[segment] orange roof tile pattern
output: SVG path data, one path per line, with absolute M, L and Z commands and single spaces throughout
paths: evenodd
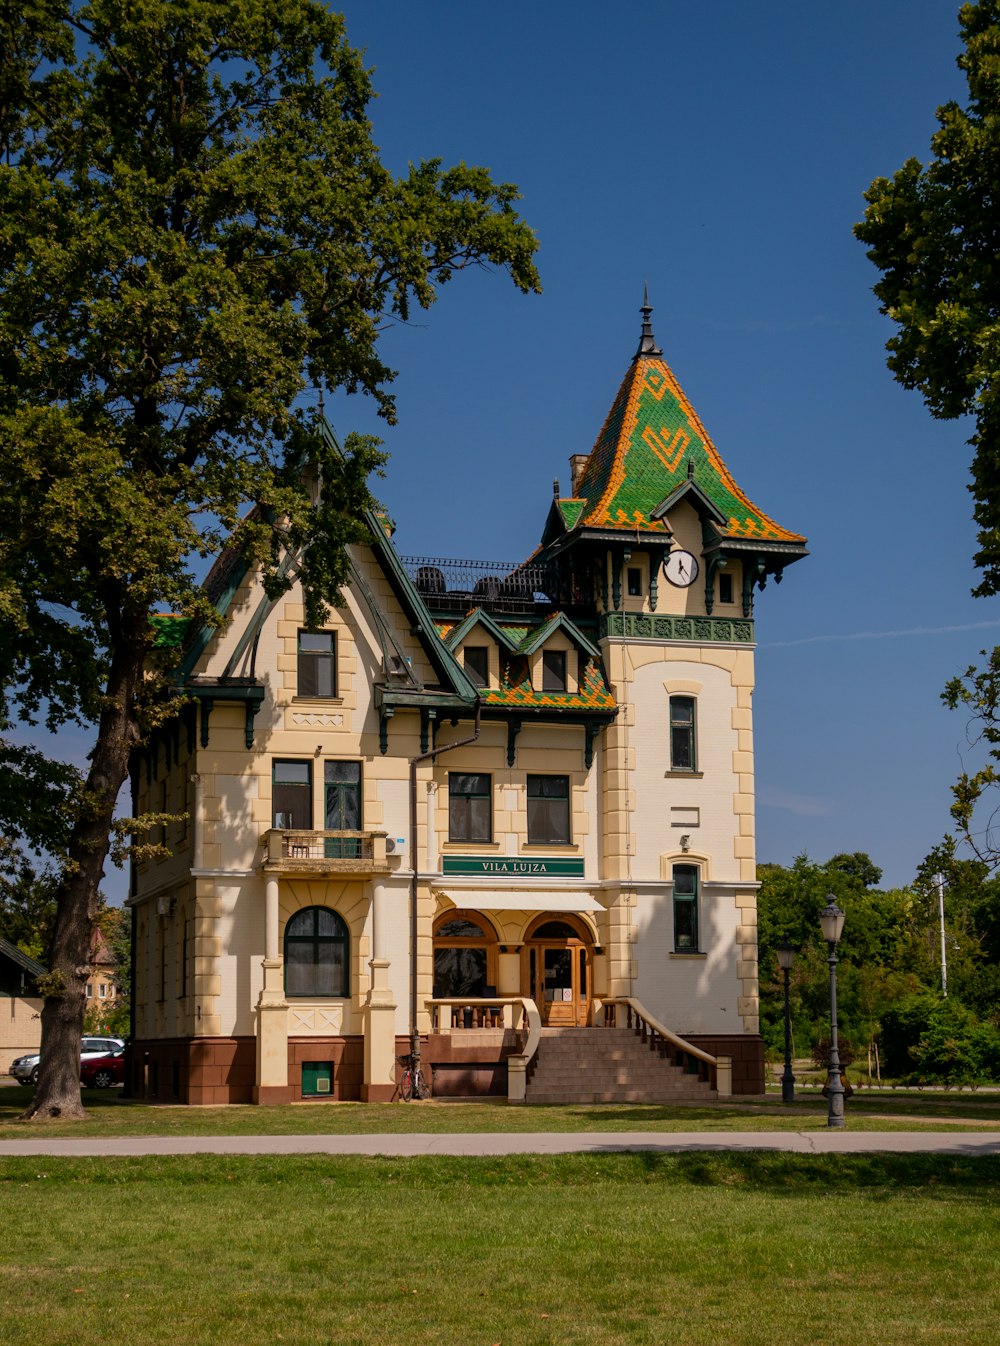
M 735 482 L 668 365 L 658 353 L 638 355 L 625 376 L 572 499 L 557 502 L 568 529 L 595 528 L 630 530 L 669 535 L 667 521 L 650 518 L 651 512 L 688 480 L 689 464 L 693 465 L 693 480 L 728 520 L 724 535 L 735 538 L 801 543 L 805 538 L 782 527 L 751 502 Z

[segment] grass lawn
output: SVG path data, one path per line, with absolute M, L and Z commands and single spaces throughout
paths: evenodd
M 775 1100 L 713 1105 L 558 1105 L 515 1106 L 502 1102 L 403 1104 L 314 1104 L 269 1108 L 246 1106 L 195 1108 L 149 1105 L 119 1101 L 119 1091 L 83 1090 L 83 1097 L 91 1116 L 84 1122 L 19 1123 L 18 1119 L 30 1101 L 30 1089 L 13 1086 L 0 1089 L 0 1138 L 14 1138 L 44 1127 L 45 1134 L 79 1136 L 321 1134 L 436 1132 L 630 1131 L 753 1131 L 826 1129 L 826 1101 L 816 1094 L 802 1096 L 795 1105 L 786 1106 Z M 850 1130 L 952 1130 L 958 1127 L 1000 1129 L 1000 1094 L 897 1092 L 880 1095 L 858 1092 L 845 1108 Z
M 133 1344 L 380 1346 L 423 1342 L 432 1346 L 721 1346 L 800 1346 L 804 1343 L 993 1346 L 1000 1298 L 1000 1159 L 929 1156 L 806 1156 L 685 1154 L 394 1160 L 305 1157 L 0 1161 L 4 1233 L 0 1246 L 0 1342 L 5 1346 L 105 1346 L 110 1340 Z

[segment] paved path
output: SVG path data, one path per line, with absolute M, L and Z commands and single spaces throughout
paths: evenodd
M 975 1156 L 1000 1154 L 1000 1133 L 984 1136 L 982 1132 L 861 1132 L 813 1130 L 806 1132 L 637 1132 L 405 1134 L 398 1135 L 360 1134 L 352 1135 L 133 1137 L 46 1137 L 42 1134 L 0 1142 L 0 1158 L 15 1156 L 117 1156 L 220 1154 L 244 1155 L 297 1154 L 392 1156 L 474 1155 L 495 1156 L 526 1154 L 717 1151 L 734 1152 L 766 1151 L 806 1154 L 933 1153 Z

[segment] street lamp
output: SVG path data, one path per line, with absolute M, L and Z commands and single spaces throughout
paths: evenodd
M 792 1072 L 791 1045 L 791 1026 L 789 996 L 790 973 L 794 964 L 795 948 L 786 940 L 777 946 L 777 959 L 784 976 L 784 1010 L 785 1052 L 784 1071 L 781 1082 L 783 1103 L 794 1102 L 794 1076 Z
M 827 905 L 820 915 L 821 932 L 829 948 L 828 960 L 830 971 L 830 1014 L 831 1034 L 828 1083 L 828 1127 L 841 1128 L 845 1127 L 844 1110 L 844 1089 L 842 1084 L 838 1045 L 837 1003 L 836 994 L 836 968 L 837 964 L 836 947 L 842 933 L 845 916 L 844 912 L 838 907 L 834 896 L 829 893 Z

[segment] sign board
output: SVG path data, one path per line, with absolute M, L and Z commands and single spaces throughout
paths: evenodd
M 446 875 L 460 875 L 502 878 L 549 877 L 584 877 L 584 858 L 570 858 L 476 857 L 447 855 L 442 858 L 442 872 Z

